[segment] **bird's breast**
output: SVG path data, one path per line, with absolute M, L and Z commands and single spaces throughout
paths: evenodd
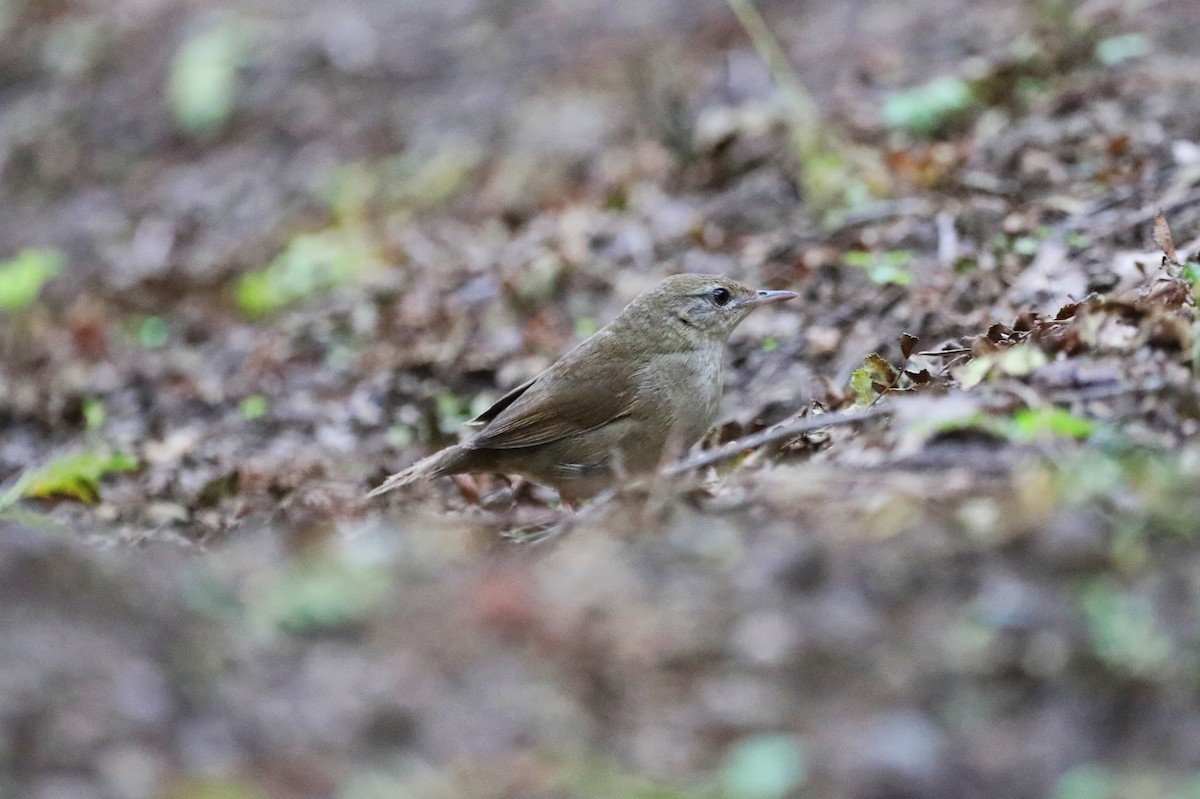
M 701 350 L 659 355 L 643 372 L 639 392 L 648 412 L 657 417 L 664 430 L 677 437 L 685 448 L 696 442 L 710 428 L 718 413 L 722 391 L 723 355 L 720 349 L 713 351 Z

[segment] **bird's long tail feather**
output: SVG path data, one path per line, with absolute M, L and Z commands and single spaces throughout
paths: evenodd
M 455 473 L 454 464 L 460 455 L 460 449 L 456 446 L 452 446 L 424 458 L 401 471 L 390 476 L 382 483 L 367 494 L 367 498 L 372 498 L 423 479 L 430 479 L 448 474 Z

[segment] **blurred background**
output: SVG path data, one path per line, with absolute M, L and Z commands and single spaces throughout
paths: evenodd
M 1192 0 L 638 0 L 0 0 L 0 795 L 38 799 L 472 799 L 785 799 L 789 797 L 1200 797 L 1200 454 L 1196 285 L 1200 285 L 1200 4 Z M 751 317 L 731 342 L 723 422 L 708 444 L 752 433 L 789 416 L 872 405 L 897 409 L 892 422 L 805 436 L 723 468 L 719 483 L 613 507 L 549 546 L 514 545 L 500 533 L 555 513 L 552 494 L 438 482 L 368 505 L 362 495 L 388 473 L 455 439 L 459 425 L 613 317 L 638 292 L 677 271 L 715 272 L 802 294 L 802 302 Z

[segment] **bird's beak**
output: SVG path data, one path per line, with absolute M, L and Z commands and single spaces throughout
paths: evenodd
M 786 301 L 797 297 L 798 293 L 790 291 L 776 291 L 760 290 L 756 292 L 755 296 L 744 299 L 741 304 L 752 308 Z

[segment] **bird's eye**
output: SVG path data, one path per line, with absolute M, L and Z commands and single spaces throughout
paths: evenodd
M 711 291 L 711 297 L 715 304 L 719 306 L 725 306 L 732 298 L 730 291 L 723 287 L 717 287 Z

